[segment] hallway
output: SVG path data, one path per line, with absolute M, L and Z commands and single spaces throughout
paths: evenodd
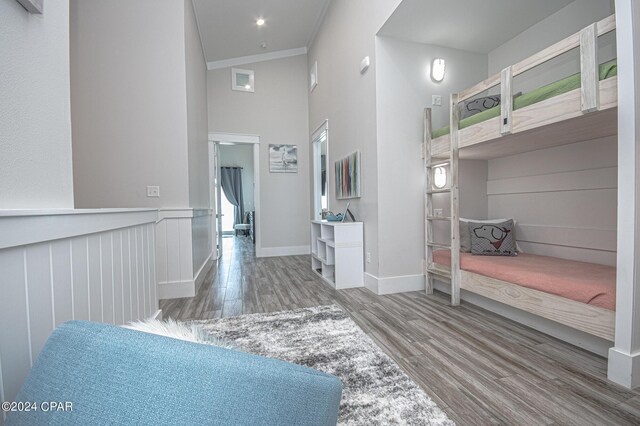
M 271 312 L 336 303 L 346 310 L 360 327 L 459 425 L 514 424 L 640 424 L 640 391 L 629 391 L 607 381 L 605 359 L 466 303 L 454 309 L 448 305 L 448 297 L 440 292 L 428 297 L 422 292 L 378 296 L 363 288 L 335 291 L 311 271 L 308 256 L 255 258 L 253 246 L 245 237 L 224 238 L 224 256 L 207 278 L 195 297 L 160 301 L 164 317 L 180 320 L 207 319 L 262 312 Z

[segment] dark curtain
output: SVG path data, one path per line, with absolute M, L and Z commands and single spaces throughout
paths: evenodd
M 244 219 L 244 203 L 243 196 L 241 168 L 235 167 L 221 167 L 221 185 L 225 196 L 232 205 L 234 205 L 234 225 L 243 223 Z

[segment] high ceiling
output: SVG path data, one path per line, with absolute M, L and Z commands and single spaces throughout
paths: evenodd
M 194 0 L 196 15 L 207 62 L 224 60 L 252 55 L 263 54 L 279 51 L 307 47 L 315 33 L 325 12 L 330 0 Z M 255 24 L 258 18 L 263 18 L 266 22 L 260 28 Z M 267 47 L 261 47 L 264 42 Z
M 521 32 L 566 6 L 574 0 L 403 0 L 381 29 L 378 34 L 415 42 L 430 44 L 481 53 L 487 53 L 506 42 Z

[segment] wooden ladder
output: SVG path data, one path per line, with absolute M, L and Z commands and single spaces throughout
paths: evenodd
M 431 108 L 424 108 L 424 127 L 423 156 L 425 172 L 425 187 L 424 191 L 425 197 L 425 251 L 426 257 L 425 262 L 426 294 L 433 294 L 433 282 L 435 278 L 450 280 L 451 286 L 451 304 L 456 307 L 460 302 L 460 246 L 459 223 L 459 186 L 458 165 L 459 161 L 458 142 L 459 123 L 458 102 L 458 94 L 451 94 L 450 142 L 449 158 L 433 158 L 432 153 L 432 123 Z M 450 197 L 450 217 L 435 216 L 433 206 L 433 194 L 448 193 Z M 451 226 L 451 235 L 450 244 L 437 243 L 434 238 L 433 221 L 449 221 Z M 449 166 L 449 173 L 448 186 L 440 190 L 433 185 L 434 168 Z M 451 250 L 451 266 L 449 270 L 433 262 L 433 249 L 446 249 Z

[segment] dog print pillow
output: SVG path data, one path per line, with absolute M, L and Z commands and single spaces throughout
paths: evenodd
M 482 223 L 470 222 L 468 223 L 471 239 L 471 253 L 475 255 L 512 256 L 517 256 L 514 234 L 514 223 L 512 219 L 507 221 L 498 223 Z

